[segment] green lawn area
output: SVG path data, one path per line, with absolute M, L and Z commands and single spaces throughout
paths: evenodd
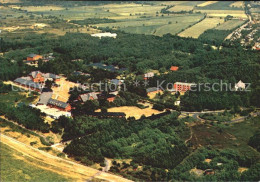
M 1 146 L 1 181 L 20 181 L 18 182 L 27 181 L 56 181 L 54 182 L 63 181 L 68 181 L 68 179 L 50 171 L 46 170 L 44 170 L 21 160 L 24 156 L 20 153 L 14 150 L 8 146 L 0 142 Z
M 33 102 L 37 97 L 37 96 L 31 94 L 27 95 L 30 97 L 26 97 L 26 95 L 23 95 L 27 93 L 25 92 L 12 91 L 6 94 L 0 94 L 0 103 L 4 103 L 8 105 L 12 105 L 23 102 L 21 103 L 29 104 Z

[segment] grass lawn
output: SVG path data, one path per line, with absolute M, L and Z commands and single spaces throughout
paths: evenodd
M 14 105 L 21 102 L 27 104 L 29 104 L 33 102 L 37 99 L 38 96 L 37 96 L 30 94 L 29 94 L 27 98 L 26 94 L 28 93 L 24 92 L 12 91 L 6 94 L 0 94 L 0 103 L 4 103 L 8 105 Z
M 23 154 L 14 150 L 8 146 L 0 142 L 1 146 L 1 181 L 54 181 L 68 181 L 69 179 L 50 171 L 41 169 L 42 168 L 36 167 L 33 163 L 27 162 L 26 163 L 23 159 L 27 157 L 22 155 Z
M 20 92 L 13 91 L 6 94 L 0 94 L 0 103 L 5 103 L 9 105 L 14 105 L 16 102 L 17 100 L 17 103 L 22 102 L 26 104 L 32 103 L 37 97 L 35 96 L 31 96 L 27 97 Z

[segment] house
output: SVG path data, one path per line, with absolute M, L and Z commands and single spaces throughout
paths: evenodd
M 151 87 L 146 89 L 147 95 L 150 99 L 151 98 L 156 97 L 154 96 L 158 93 L 161 93 L 162 91 L 160 88 L 156 87 Z
M 34 71 L 29 74 L 29 75 L 31 78 L 33 82 L 40 83 L 44 83 L 45 79 L 43 75 L 40 71 Z
M 52 94 L 53 96 L 53 92 L 52 89 L 47 88 L 43 88 L 38 102 L 37 101 L 37 105 L 47 105 L 49 100 L 50 98 L 51 100 Z
M 15 79 L 14 82 L 20 85 L 31 89 L 36 91 L 40 92 L 41 88 L 42 90 L 42 85 L 40 83 L 36 83 L 32 81 L 30 77 L 22 77 Z
M 150 78 L 154 77 L 154 73 L 153 72 L 149 72 L 145 74 L 144 75 L 144 80 L 146 80 Z
M 37 60 L 44 58 L 40 55 L 34 54 L 29 54 L 27 57 L 27 61 L 39 61 Z
M 196 86 L 196 84 L 195 83 L 191 83 L 179 82 L 175 82 L 174 85 L 174 89 L 177 91 L 181 92 L 185 92 L 191 89 L 192 86 Z
M 103 112 L 105 113 L 99 112 L 92 112 L 94 113 L 89 113 L 88 116 L 102 118 L 112 118 L 110 117 L 115 118 L 122 118 L 126 117 L 126 114 L 122 112 Z
M 45 62 L 47 62 L 55 59 L 55 56 L 54 58 L 53 53 L 49 53 L 44 55 L 43 56 L 42 61 Z
M 180 68 L 177 66 L 171 66 L 170 70 L 172 71 L 176 71 Z
M 103 37 L 107 37 L 116 38 L 117 36 L 117 34 L 116 33 L 104 32 L 106 33 L 101 33 L 91 34 L 92 37 L 97 37 L 101 39 Z
M 246 87 L 245 83 L 244 83 L 240 80 L 239 82 L 235 84 L 235 88 L 236 92 L 238 90 L 244 90 Z
M 62 111 L 67 111 L 67 112 L 71 111 L 71 107 L 70 104 L 54 99 L 50 98 L 48 101 L 47 105 L 50 107 L 56 108 Z
M 83 102 L 85 102 L 89 100 L 97 100 L 98 99 L 97 94 L 98 93 L 92 92 L 91 93 L 81 94 L 78 99 L 82 101 Z
M 114 101 L 116 97 L 115 95 L 111 94 L 110 93 L 107 97 L 107 101 L 110 102 L 114 102 Z
M 47 80 L 55 81 L 59 81 L 60 80 L 60 76 L 50 73 L 42 73 L 39 71 L 34 71 L 29 74 L 29 75 L 31 78 L 33 82 L 37 82 L 42 83 Z
M 180 101 L 175 101 L 174 104 L 176 106 L 180 106 Z
M 207 169 L 204 171 L 204 175 L 214 175 L 215 173 L 216 172 L 212 169 Z
M 45 80 L 58 81 L 60 80 L 60 76 L 50 73 L 47 73 L 43 74 L 43 75 L 45 79 Z

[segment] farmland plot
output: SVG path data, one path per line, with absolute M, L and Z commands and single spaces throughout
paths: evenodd
M 207 6 L 211 4 L 217 3 L 219 1 L 207 1 L 198 5 L 196 6 L 200 7 L 204 7 Z
M 195 12 L 198 12 L 205 13 L 209 16 L 216 17 L 227 17 L 225 16 L 230 15 L 237 18 L 247 18 L 247 17 L 244 11 L 242 10 L 206 10 L 202 9 L 204 10 L 195 10 Z
M 243 7 L 244 4 L 243 1 L 239 1 L 235 2 L 231 4 L 230 3 L 230 7 Z
M 231 19 L 233 20 L 229 20 L 225 22 L 216 28 L 216 29 L 221 30 L 231 30 L 243 24 L 245 21 L 237 19 Z
M 181 5 L 177 5 L 173 7 L 168 10 L 168 11 L 175 12 L 185 11 L 189 11 L 193 10 L 194 7 L 192 6 L 185 6 Z
M 216 18 L 208 18 L 204 19 L 204 20 L 180 33 L 179 36 L 184 37 L 188 37 L 197 38 L 205 31 L 209 29 L 215 28 L 219 23 L 220 23 L 220 24 L 224 22 L 224 19 Z
M 102 27 L 107 27 L 119 29 L 129 33 L 150 34 L 158 35 L 160 36 L 168 33 L 175 34 L 188 27 L 188 26 L 193 24 L 197 22 L 204 17 L 200 14 L 195 14 L 197 15 L 176 15 L 164 17 L 151 18 L 135 20 L 120 22 L 112 23 L 98 24 L 95 26 Z

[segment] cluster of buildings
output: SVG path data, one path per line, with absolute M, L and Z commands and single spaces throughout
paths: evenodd
M 114 102 L 115 98 L 117 97 L 118 91 L 114 91 L 116 92 L 110 92 L 109 94 L 105 94 L 100 92 L 92 92 L 81 94 L 79 95 L 78 100 L 84 103 L 85 102 L 89 100 L 93 100 L 104 99 L 108 101 L 109 102 Z
M 60 79 L 60 76 L 50 73 L 42 73 L 39 71 L 34 71 L 29 74 L 29 75 L 25 77 L 21 77 L 14 80 L 15 83 L 24 87 L 34 90 L 38 92 L 40 92 L 43 87 L 44 89 L 45 83 L 45 81 L 49 80 L 52 81 L 56 82 L 57 81 Z
M 53 90 L 48 88 L 43 88 L 38 102 L 37 102 L 36 106 L 41 105 L 45 105 L 51 108 L 55 108 L 61 111 L 63 111 L 70 112 L 71 110 L 72 109 L 70 104 L 65 102 L 60 101 L 52 98 L 53 94 Z
M 45 105 L 51 108 L 55 108 L 61 111 L 63 111 L 67 112 L 71 111 L 71 107 L 69 103 L 63 102 L 52 98 L 53 94 L 53 90 L 45 87 L 45 83 L 48 79 L 49 80 L 55 83 L 56 82 L 60 80 L 60 76 L 50 73 L 43 73 L 39 71 L 33 71 L 26 77 L 21 77 L 14 80 L 14 84 L 15 83 L 23 87 L 25 87 L 38 92 L 41 94 L 39 100 L 36 105 L 37 106 L 41 105 Z

